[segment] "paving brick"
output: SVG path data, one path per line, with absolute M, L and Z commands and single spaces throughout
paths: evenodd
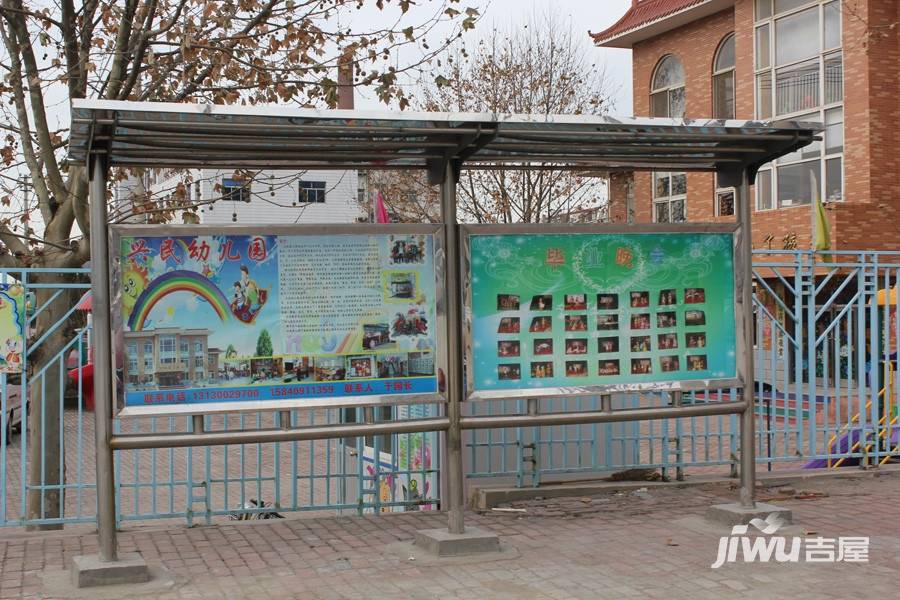
M 900 521 L 894 515 L 900 487 L 900 474 L 875 478 L 827 480 L 813 484 L 829 495 L 814 500 L 785 502 L 794 510 L 797 527 L 824 536 L 871 536 L 871 564 L 735 564 L 712 570 L 719 536 L 728 532 L 709 525 L 698 525 L 708 505 L 733 500 L 734 492 L 722 486 L 652 489 L 650 503 L 626 495 L 596 496 L 596 510 L 581 512 L 579 499 L 530 500 L 514 503 L 527 511 L 519 518 L 487 513 L 467 515 L 467 523 L 497 533 L 514 554 L 466 559 L 408 561 L 408 554 L 392 551 L 394 539 L 410 540 L 412 531 L 442 526 L 445 515 L 418 513 L 347 518 L 298 519 L 185 529 L 177 527 L 162 531 L 136 527 L 119 534 L 122 548 L 166 548 L 164 562 L 160 555 L 149 562 L 162 563 L 182 582 L 177 589 L 160 594 L 159 598 L 412 598 L 542 599 L 553 598 L 704 598 L 839 597 L 841 590 L 865 589 L 870 596 L 894 597 L 892 588 L 900 571 Z M 0 598 L 45 597 L 37 568 L 20 558 L 37 555 L 43 564 L 62 564 L 63 556 L 96 545 L 95 536 L 52 531 L 28 540 L 0 537 Z M 309 548 L 310 531 L 319 532 L 315 547 Z M 260 554 L 255 547 L 269 548 Z

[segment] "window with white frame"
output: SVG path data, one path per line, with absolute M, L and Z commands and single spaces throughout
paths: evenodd
M 713 117 L 717 119 L 735 119 L 735 38 L 733 32 L 723 39 L 717 51 L 713 66 L 712 82 L 713 94 Z
M 715 202 L 715 216 L 733 216 L 735 213 L 735 192 L 734 188 L 717 188 Z
M 160 336 L 159 341 L 159 355 L 161 364 L 172 364 L 176 362 L 176 337 L 168 334 L 167 336 Z
M 143 369 L 145 374 L 152 374 L 154 371 L 154 360 L 153 343 L 149 340 L 145 340 L 143 344 L 143 363 L 144 367 Z
M 660 60 L 654 72 L 651 83 L 650 108 L 650 116 L 657 117 L 683 118 L 685 110 L 685 79 L 683 66 L 680 60 L 673 55 L 667 55 Z M 686 217 L 687 187 L 685 173 L 653 172 L 652 177 L 653 207 L 653 222 L 683 222 Z
M 241 202 L 245 202 L 249 203 L 251 198 L 251 188 L 249 182 L 230 178 L 223 178 L 221 183 L 222 195 L 222 199 L 226 201 Z
M 312 181 L 300 180 L 298 185 L 299 189 L 298 201 L 301 203 L 324 203 L 326 195 L 326 182 L 322 181 Z
M 679 172 L 653 172 L 653 216 L 654 222 L 663 223 L 674 223 L 686 221 L 686 211 L 687 191 L 686 174 Z
M 681 61 L 673 55 L 667 55 L 660 60 L 656 68 L 652 79 L 650 101 L 650 116 L 657 117 L 683 118 L 685 113 L 685 84 L 684 71 Z
M 815 142 L 768 165 L 759 171 L 756 184 L 756 210 L 764 210 L 810 204 L 818 194 L 826 201 L 839 201 L 843 199 L 843 72 L 841 42 L 841 0 L 756 0 L 755 50 L 756 116 L 762 119 L 776 118 L 819 123 L 825 126 L 824 140 Z

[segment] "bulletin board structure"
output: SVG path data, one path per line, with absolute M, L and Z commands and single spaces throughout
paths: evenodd
M 795 122 L 698 119 L 682 120 L 580 115 L 537 115 L 355 111 L 159 103 L 79 99 L 73 101 L 68 163 L 85 167 L 89 177 L 93 298 L 95 322 L 96 440 L 99 558 L 106 563 L 117 561 L 114 451 L 143 448 L 261 443 L 445 430 L 446 487 L 440 507 L 448 509 L 448 532 L 463 535 L 465 498 L 462 447 L 462 430 L 613 422 L 730 414 L 740 415 L 740 505 L 750 510 L 755 506 L 755 443 L 752 337 L 751 197 L 749 191 L 760 166 L 814 142 L 821 125 Z M 160 434 L 123 433 L 116 431 L 113 420 L 122 356 L 114 355 L 113 321 L 117 318 L 110 294 L 112 264 L 106 196 L 111 167 L 129 168 L 354 169 L 416 169 L 425 172 L 431 185 L 441 185 L 441 227 L 445 241 L 442 278 L 446 283 L 446 331 L 437 333 L 445 348 L 446 369 L 438 368 L 438 387 L 443 386 L 446 416 L 408 421 L 293 427 L 287 421 L 279 428 L 206 431 L 199 406 L 192 414 L 192 431 Z M 719 186 L 735 188 L 737 234 L 736 271 L 741 274 L 734 296 L 743 323 L 737 330 L 739 400 L 683 405 L 675 392 L 672 406 L 613 410 L 601 400 L 602 410 L 571 413 L 543 413 L 529 398 L 527 415 L 463 416 L 461 406 L 466 396 L 463 327 L 460 227 L 456 219 L 457 185 L 462 169 L 513 169 L 609 173 L 623 171 L 715 171 Z M 589 294 L 588 290 L 561 292 L 568 295 Z M 399 279 L 391 283 L 400 290 L 405 284 Z

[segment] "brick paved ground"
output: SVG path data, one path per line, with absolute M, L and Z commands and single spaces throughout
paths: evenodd
M 794 494 L 781 494 L 782 489 L 760 489 L 760 497 L 783 496 L 779 503 L 793 508 L 796 524 L 787 534 L 803 536 L 871 536 L 869 564 L 738 564 L 712 570 L 719 537 L 728 531 L 705 522 L 702 516 L 708 504 L 734 499 L 735 491 L 721 485 L 524 502 L 513 506 L 527 512 L 468 515 L 468 523 L 499 533 L 506 550 L 498 556 L 436 560 L 424 556 L 408 544 L 416 529 L 444 526 L 443 514 L 423 512 L 375 516 L 245 522 L 207 527 L 133 528 L 120 534 L 122 551 L 139 550 L 150 563 L 164 569 L 157 583 L 78 594 L 65 588 L 63 567 L 72 554 L 96 552 L 96 536 L 85 533 L 24 534 L 8 530 L 0 541 L 0 598 L 292 598 L 327 599 L 433 598 L 524 599 L 565 598 L 843 598 L 852 594 L 878 598 L 895 598 L 900 565 L 899 473 L 875 477 L 830 479 L 796 484 Z M 804 500 L 792 498 L 810 490 L 823 493 Z

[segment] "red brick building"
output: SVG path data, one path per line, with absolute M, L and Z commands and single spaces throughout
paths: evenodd
M 826 199 L 834 249 L 897 249 L 900 245 L 900 100 L 900 0 L 633 0 L 632 6 L 613 27 L 592 35 L 597 46 L 629 48 L 633 51 L 634 115 L 643 116 L 813 121 L 825 124 L 824 139 L 762 169 L 752 190 L 754 239 L 755 248 L 811 247 L 811 202 L 816 191 Z M 734 218 L 733 192 L 717 188 L 712 173 L 637 173 L 634 178 L 619 176 L 612 179 L 610 217 L 614 221 L 724 221 Z

